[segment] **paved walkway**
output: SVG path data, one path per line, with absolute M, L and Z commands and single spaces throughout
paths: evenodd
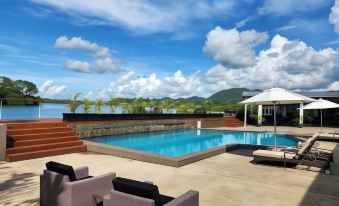
M 190 189 L 200 191 L 200 206 L 230 206 L 234 205 L 269 206 L 323 205 L 330 206 L 338 205 L 339 199 L 339 175 L 326 175 L 313 171 L 307 171 L 302 167 L 295 169 L 285 169 L 281 167 L 262 165 L 254 165 L 250 163 L 252 151 L 246 150 L 237 150 L 231 153 L 225 153 L 188 165 L 179 168 L 175 168 L 105 155 L 92 153 L 79 153 L 8 163 L 0 161 L 0 205 L 38 205 L 39 199 L 39 175 L 45 167 L 45 163 L 51 160 L 73 165 L 76 167 L 85 165 L 89 166 L 91 175 L 100 175 L 114 170 L 119 176 L 141 180 L 150 180 L 159 186 L 161 193 L 173 196 L 177 196 Z

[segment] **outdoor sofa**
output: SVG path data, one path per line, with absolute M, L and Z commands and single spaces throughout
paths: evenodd
M 48 162 L 46 165 L 47 169 L 43 171 L 43 173 L 40 177 L 40 206 L 93 206 L 93 195 L 98 193 L 107 194 L 111 191 L 113 187 L 111 182 L 116 176 L 116 174 L 112 172 L 99 176 L 95 177 L 89 176 L 89 171 L 88 167 L 81 167 L 72 169 L 72 166 L 62 164 L 54 162 Z
M 196 191 L 190 190 L 180 196 L 175 198 L 160 194 L 157 186 L 150 182 L 141 182 L 133 180 L 117 177 L 112 181 L 114 189 L 112 189 L 108 195 L 104 196 L 103 201 L 103 206 L 133 206 L 131 205 L 140 206 L 199 206 L 199 193 Z
M 332 153 L 326 152 L 321 152 L 316 150 L 312 148 L 318 138 L 319 132 L 310 138 L 299 148 L 281 148 L 269 150 L 257 150 L 253 152 L 254 159 L 253 160 L 254 163 L 262 163 L 283 162 L 285 168 L 287 164 L 294 166 L 300 164 L 308 166 L 307 170 L 313 167 L 321 168 L 326 174 L 331 174 L 330 166 L 330 162 L 332 159 Z

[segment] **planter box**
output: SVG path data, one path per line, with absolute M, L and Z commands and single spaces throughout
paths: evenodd
M 70 113 L 63 113 L 63 121 L 68 122 L 90 121 L 100 121 L 121 120 L 145 120 L 166 119 L 190 119 L 199 118 L 197 119 L 206 118 L 222 118 L 224 114 L 98 114 Z

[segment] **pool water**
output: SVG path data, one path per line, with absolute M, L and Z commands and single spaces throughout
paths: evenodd
M 131 149 L 157 154 L 175 157 L 228 144 L 235 143 L 263 145 L 275 145 L 274 137 L 274 133 L 270 132 L 261 133 L 257 132 L 220 131 L 214 130 L 196 130 L 186 129 L 184 130 L 178 130 L 144 133 L 139 133 L 119 135 L 99 137 L 93 137 L 89 139 L 90 141 Z M 291 136 L 283 134 L 277 134 L 277 145 L 282 146 L 295 146 L 298 144 L 298 140 Z

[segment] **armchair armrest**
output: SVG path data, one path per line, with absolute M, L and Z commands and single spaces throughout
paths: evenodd
M 150 199 L 145 198 L 132 195 L 128 194 L 113 190 L 111 190 L 109 197 L 107 194 L 103 199 L 103 205 L 106 206 L 154 206 L 154 201 Z
M 71 200 L 72 204 L 70 205 L 78 205 L 87 206 L 89 202 L 90 203 L 92 202 L 92 198 L 93 194 L 99 193 L 104 194 L 104 193 L 108 194 L 113 188 L 112 181 L 116 176 L 116 174 L 114 173 L 108 173 L 106 174 L 86 179 L 80 180 L 73 182 L 69 182 L 65 183 L 65 187 L 71 191 L 72 196 Z
M 74 171 L 77 179 L 81 179 L 85 177 L 89 176 L 89 170 L 87 166 L 81 166 L 83 167 L 75 168 Z
M 168 203 L 163 206 L 199 206 L 199 192 L 192 190 L 190 190 Z

